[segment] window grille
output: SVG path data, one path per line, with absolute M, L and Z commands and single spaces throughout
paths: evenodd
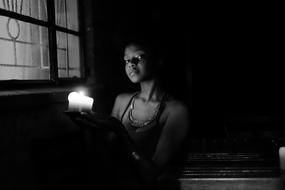
M 0 81 L 13 80 L 49 80 L 54 81 L 69 78 L 82 78 L 82 66 L 80 63 L 80 40 L 78 12 L 78 7 L 77 0 L 0 0 Z

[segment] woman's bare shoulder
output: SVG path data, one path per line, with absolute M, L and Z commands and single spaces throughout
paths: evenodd
M 173 97 L 169 96 L 166 101 L 166 108 L 165 108 L 168 113 L 173 114 L 188 114 L 189 110 L 188 106 L 183 102 Z
M 164 127 L 166 134 L 171 134 L 175 136 L 177 135 L 183 139 L 182 136 L 188 133 L 189 126 L 190 122 L 190 113 L 187 104 L 175 98 L 171 97 L 168 97 L 165 103 L 165 109 L 163 113 L 161 118 L 162 120 L 161 121 L 165 123 Z M 178 126 L 179 130 L 176 130 Z
M 118 95 L 117 96 L 115 100 L 115 101 L 111 115 L 115 117 L 119 118 L 122 113 L 123 110 L 127 105 L 131 98 L 133 94 L 134 93 L 122 93 Z
M 122 93 L 118 95 L 117 94 L 116 101 L 116 102 L 124 104 L 126 102 L 128 102 L 133 95 L 133 93 Z
M 115 107 L 119 109 L 121 109 L 121 108 L 126 106 L 129 102 L 134 94 L 135 93 L 122 93 L 118 95 L 117 96 L 115 102 Z

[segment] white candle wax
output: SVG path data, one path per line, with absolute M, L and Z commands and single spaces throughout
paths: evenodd
M 85 96 L 82 95 L 81 98 L 81 111 L 90 111 L 92 110 L 93 100 L 92 98 Z
M 88 97 L 76 92 L 71 92 L 68 96 L 68 111 L 78 112 L 85 111 L 90 111 L 92 110 L 93 102 L 94 102 L 93 98 Z
M 285 147 L 280 147 L 279 150 L 279 158 L 280 168 L 281 170 L 285 170 Z

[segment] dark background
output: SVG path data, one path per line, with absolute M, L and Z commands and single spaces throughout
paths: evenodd
M 282 87 L 284 82 L 284 77 L 282 67 L 284 60 L 282 56 L 282 45 L 284 41 L 282 34 L 280 6 L 274 4 L 250 3 L 241 2 L 237 3 L 198 3 L 177 1 L 173 2 L 127 1 L 120 2 L 104 1 L 95 3 L 94 7 L 101 7 L 98 13 L 93 16 L 97 22 L 93 24 L 98 27 L 98 16 L 102 26 L 102 35 L 97 35 L 97 39 L 107 46 L 99 55 L 104 57 L 97 62 L 104 62 L 104 66 L 100 65 L 103 72 L 97 71 L 96 77 L 102 81 L 111 99 L 119 92 L 136 89 L 125 76 L 123 68 L 118 63 L 122 61 L 122 52 L 119 48 L 121 33 L 127 34 L 137 30 L 146 31 L 152 30 L 160 32 L 165 44 L 167 55 L 167 69 L 165 73 L 165 83 L 169 85 L 168 89 L 179 98 L 186 101 L 191 108 L 192 128 L 196 136 L 223 136 L 226 123 L 231 120 L 254 125 L 265 118 L 269 130 L 275 130 L 276 124 L 279 131 L 283 119 L 284 95 Z M 110 72 L 107 77 L 104 73 Z
M 165 62 L 165 69 L 163 73 L 166 86 L 173 93 L 182 99 L 187 100 L 191 87 L 191 71 L 190 52 L 191 54 L 190 37 L 191 21 L 189 16 L 183 6 L 184 4 L 175 4 L 157 1 L 124 1 L 120 2 L 112 1 L 97 1 L 94 5 L 94 18 L 93 23 L 95 27 L 95 36 L 94 43 L 96 55 L 95 62 L 97 59 L 97 71 L 94 69 L 97 82 L 102 83 L 111 94 L 117 94 L 118 92 L 131 91 L 138 88 L 133 86 L 125 74 L 123 61 L 124 49 L 123 44 L 125 39 L 129 36 L 137 33 L 142 34 L 152 33 L 157 36 L 162 43 L 164 48 L 164 53 L 166 57 Z
M 284 56 L 284 31 L 282 27 L 281 6 L 273 3 L 269 4 L 241 2 L 237 3 L 196 3 L 175 1 L 175 2 L 158 1 L 152 2 L 144 1 L 86 0 L 82 1 L 84 9 L 83 16 L 84 24 L 82 32 L 85 44 L 86 84 L 95 101 L 94 109 L 103 113 L 110 113 L 115 96 L 121 92 L 137 90 L 137 86 L 130 83 L 125 75 L 123 65 L 123 56 L 121 46 L 122 35 L 135 29 L 148 30 L 156 29 L 160 32 L 165 44 L 167 56 L 165 79 L 170 92 L 188 104 L 191 111 L 191 133 L 189 140 L 196 138 L 254 138 L 284 141 L 284 76 L 283 72 Z M 83 188 L 83 184 L 96 187 L 108 185 L 110 173 L 104 168 L 110 166 L 103 153 L 105 149 L 104 135 L 99 134 L 93 135 L 75 125 L 64 113 L 67 107 L 67 100 L 68 90 L 56 92 L 51 91 L 32 93 L 26 93 L 22 95 L 0 95 L 0 151 L 1 168 L 0 175 L 4 182 L 2 186 L 6 185 L 11 189 L 52 189 L 56 188 L 74 189 Z
M 210 129 L 215 126 L 214 131 L 220 127 L 225 126 L 226 122 L 234 118 L 235 122 L 245 124 L 245 126 L 239 125 L 241 131 L 246 125 L 249 134 L 252 129 L 259 131 L 274 130 L 283 125 L 284 109 L 284 93 L 282 87 L 284 83 L 283 65 L 284 59 L 283 55 L 281 51 L 284 40 L 282 36 L 281 21 L 281 12 L 277 4 L 247 3 L 242 2 L 238 3 L 223 3 L 211 5 L 203 11 L 204 15 L 197 19 L 197 39 L 193 35 L 194 43 L 192 44 L 193 56 L 193 116 L 198 112 L 197 117 L 193 117 L 193 120 L 199 118 L 201 123 Z M 271 118 L 266 121 L 263 119 L 267 129 L 262 127 L 259 120 L 261 118 Z

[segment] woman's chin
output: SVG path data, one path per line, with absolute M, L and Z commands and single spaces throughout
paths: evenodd
M 140 81 L 139 77 L 133 76 L 129 77 L 129 79 L 130 79 L 132 83 L 139 83 Z
M 140 81 L 135 79 L 131 79 L 131 82 L 134 83 L 139 83 Z

